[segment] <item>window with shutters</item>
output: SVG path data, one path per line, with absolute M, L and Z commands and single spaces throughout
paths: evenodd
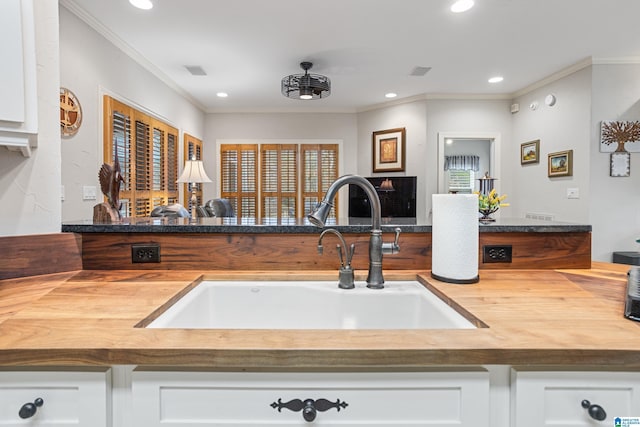
M 148 217 L 155 206 L 178 203 L 178 185 L 175 181 L 178 177 L 178 130 L 156 119 L 110 97 L 104 96 L 104 163 L 112 164 L 117 155 L 120 164 L 124 181 L 121 186 L 120 197 L 121 205 L 120 210 L 123 217 Z
M 301 146 L 303 171 L 302 178 L 302 192 L 303 214 L 305 215 L 311 211 L 322 199 L 331 183 L 338 177 L 338 144 L 306 144 Z M 337 215 L 336 208 L 337 204 L 337 198 L 328 218 L 336 219 Z
M 201 140 L 185 133 L 184 136 L 184 158 L 185 162 L 188 160 L 203 160 L 203 144 Z M 203 183 L 188 183 L 184 184 L 183 199 L 183 204 L 188 211 L 192 212 L 191 204 L 192 186 L 195 186 L 195 190 L 197 205 L 195 206 L 201 206 L 204 204 L 203 197 Z
M 229 200 L 237 217 L 242 218 L 258 218 L 258 146 L 254 144 L 222 144 L 221 149 L 221 197 Z
M 322 198 L 328 187 L 338 176 L 338 144 L 222 144 L 220 149 L 221 169 L 221 197 L 229 199 L 238 217 L 249 219 L 259 217 L 266 223 L 282 224 L 295 223 L 296 219 L 304 216 L 311 211 Z M 332 210 L 329 221 L 334 220 L 337 214 L 337 199 L 336 206 Z

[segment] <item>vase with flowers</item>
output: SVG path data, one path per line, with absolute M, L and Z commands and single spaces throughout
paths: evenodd
M 498 195 L 495 189 L 492 189 L 488 195 L 483 194 L 479 192 L 475 192 L 478 196 L 478 204 L 479 212 L 483 215 L 478 219 L 482 223 L 494 222 L 496 220 L 490 216 L 497 211 L 501 207 L 506 207 L 510 205 L 504 202 L 507 196 L 506 194 Z

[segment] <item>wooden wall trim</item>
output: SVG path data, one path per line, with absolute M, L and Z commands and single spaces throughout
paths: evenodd
M 16 278 L 78 270 L 82 270 L 81 243 L 81 235 L 70 233 L 57 233 L 53 234 L 41 234 L 17 236 L 6 236 L 0 237 L 0 279 Z
M 173 234 L 153 233 L 85 233 L 83 237 L 83 268 L 88 270 L 113 269 L 152 270 L 156 269 L 199 270 L 338 270 L 339 264 L 336 249 L 337 240 L 328 234 L 323 241 L 324 255 L 317 255 L 318 234 L 217 234 L 177 233 Z M 479 264 L 480 269 L 528 269 L 591 268 L 591 234 L 587 232 L 563 233 L 484 233 L 480 233 Z M 427 270 L 431 268 L 431 233 L 403 233 L 400 238 L 400 253 L 384 256 L 383 266 L 385 270 Z M 131 263 L 131 244 L 155 243 L 160 245 L 161 263 Z M 353 269 L 366 270 L 368 266 L 368 234 L 344 234 L 347 244 L 356 243 L 356 249 L 353 264 Z M 491 264 L 482 262 L 481 249 L 486 245 L 513 245 L 513 262 Z M 384 233 L 384 241 L 393 241 L 393 233 Z

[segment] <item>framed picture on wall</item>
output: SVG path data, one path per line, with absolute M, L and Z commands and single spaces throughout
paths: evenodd
M 573 150 L 568 150 L 564 151 L 551 153 L 548 156 L 548 176 L 551 177 L 572 176 L 572 162 Z
M 539 140 L 532 141 L 521 144 L 521 163 L 522 165 L 535 163 L 539 163 L 540 158 L 539 154 L 540 148 L 539 144 L 541 144 Z
M 388 172 L 405 171 L 405 128 L 391 129 L 373 132 L 372 145 L 373 173 L 384 172 Z
M 630 152 L 614 152 L 610 154 L 610 177 L 630 177 Z

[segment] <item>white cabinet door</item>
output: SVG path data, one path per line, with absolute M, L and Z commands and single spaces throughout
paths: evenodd
M 72 371 L 0 371 L 0 426 L 45 426 L 68 427 L 72 426 L 89 427 L 107 427 L 111 425 L 111 392 L 109 376 L 109 370 L 84 372 Z M 41 399 L 41 405 L 34 405 L 37 399 Z M 28 418 L 21 418 L 20 412 Z
M 627 417 L 640 417 L 640 372 L 582 372 L 531 371 L 513 370 L 511 392 L 512 414 L 512 427 L 539 427 L 544 426 L 565 427 L 590 426 L 614 426 L 614 418 Z
M 148 427 L 159 426 L 168 427 L 197 426 L 303 426 L 307 425 L 340 426 L 463 426 L 488 427 L 489 411 L 489 377 L 485 370 L 462 372 L 342 373 L 249 373 L 134 371 L 132 384 L 135 425 Z M 305 406 L 309 417 L 314 414 L 306 400 L 312 400 L 316 419 L 307 422 L 302 416 Z M 325 404 L 324 411 L 315 407 Z
M 22 26 L 21 0 L 3 0 L 0 4 L 0 36 L 2 40 L 0 44 L 0 55 L 3 59 L 3 65 L 0 69 L 0 112 L 0 121 L 14 122 L 21 123 L 25 121 L 24 62 Z
M 25 156 L 30 156 L 30 147 L 35 145 L 37 138 L 37 109 L 38 105 L 37 92 L 37 73 L 33 0 L 1 0 L 0 5 L 0 56 L 2 63 L 0 69 L 0 144 L 10 149 L 22 151 Z

